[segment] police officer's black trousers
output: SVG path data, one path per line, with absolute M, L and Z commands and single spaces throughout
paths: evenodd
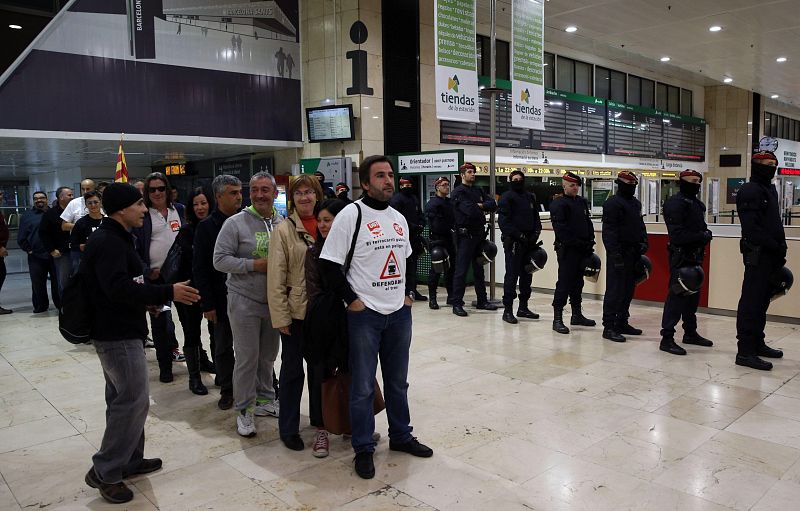
M 737 311 L 737 323 L 738 355 L 755 355 L 760 347 L 765 346 L 765 336 L 764 331 L 766 323 L 766 316 L 770 301 L 770 291 L 769 278 L 773 271 L 779 267 L 780 260 L 766 253 L 762 253 L 757 264 L 751 266 L 745 265 L 744 279 L 742 286 L 742 292 Z
M 608 258 L 606 262 L 606 291 L 603 302 L 603 324 L 604 328 L 618 329 L 628 324 L 630 304 L 633 298 L 635 288 L 634 267 L 635 262 L 640 258 L 637 254 L 624 256 L 624 269 L 619 270 L 614 268 L 614 263 Z
M 453 293 L 453 282 L 456 260 L 456 252 L 452 240 L 442 240 L 431 238 L 431 242 L 443 247 L 447 252 L 450 258 L 450 264 L 448 269 L 444 274 L 444 284 L 447 291 L 447 299 L 452 299 Z M 431 266 L 428 276 L 428 288 L 430 296 L 435 298 L 441 274 L 435 272 Z
M 519 295 L 520 305 L 526 305 L 531 295 L 532 274 L 525 271 L 523 267 L 530 257 L 530 251 L 519 243 L 513 242 L 504 244 L 505 260 L 504 292 L 502 300 L 505 307 L 512 307 L 514 299 L 518 296 L 516 295 L 517 282 L 519 279 Z
M 417 278 L 418 258 L 419 256 L 416 250 L 414 250 L 411 256 L 406 259 L 406 273 L 405 278 L 410 284 L 410 289 L 416 290 Z
M 574 250 L 563 248 L 557 251 L 558 269 L 558 276 L 552 304 L 555 309 L 563 309 L 567 302 L 569 296 L 570 303 L 574 306 L 580 305 L 582 300 L 582 290 L 584 285 L 583 270 L 583 262 L 586 256 L 586 252 L 581 250 Z
M 453 305 L 464 306 L 464 296 L 466 285 L 466 276 L 470 265 L 473 269 L 474 283 L 478 303 L 484 303 L 488 302 L 485 281 L 485 277 L 483 265 L 479 264 L 475 261 L 478 250 L 484 240 L 483 236 L 479 235 L 471 236 L 459 236 L 458 241 L 456 264 L 453 280 L 453 292 L 451 296 Z
M 663 309 L 661 334 L 662 338 L 673 338 L 675 333 L 675 327 L 680 320 L 683 319 L 683 329 L 686 334 L 696 334 L 697 326 L 696 312 L 699 304 L 700 296 L 700 292 L 689 295 L 678 295 L 672 292 L 672 285 L 677 282 L 678 272 L 679 267 L 675 266 L 670 268 L 670 277 L 668 295 Z

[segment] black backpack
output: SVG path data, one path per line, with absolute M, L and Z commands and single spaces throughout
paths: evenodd
M 81 261 L 78 271 L 71 276 L 63 290 L 61 298 L 62 306 L 59 312 L 59 331 L 66 340 L 73 344 L 84 344 L 89 342 L 93 318 L 92 302 L 87 283 L 87 276 L 85 272 L 85 258 Z

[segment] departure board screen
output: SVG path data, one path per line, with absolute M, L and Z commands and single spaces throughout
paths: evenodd
M 615 102 L 608 100 L 608 131 L 607 154 L 612 155 L 636 157 L 657 158 L 663 157 L 662 150 L 663 131 L 662 126 L 662 117 L 658 111 Z
M 706 122 L 702 119 L 680 116 L 663 112 L 663 151 L 665 159 L 693 161 L 705 161 L 705 154 Z
M 331 141 L 350 140 L 354 139 L 353 121 L 352 105 L 340 105 L 327 107 L 311 108 L 306 109 L 309 142 L 318 142 Z

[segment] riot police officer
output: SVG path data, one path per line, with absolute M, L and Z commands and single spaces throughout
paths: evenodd
M 339 182 L 335 187 L 336 198 L 343 201 L 346 204 L 353 202 L 348 196 L 350 189 L 347 184 L 343 182 Z
M 771 370 L 773 364 L 758 357 L 781 358 L 784 352 L 766 345 L 764 331 L 771 292 L 770 277 L 784 266 L 787 246 L 779 209 L 777 192 L 772 183 L 777 167 L 778 160 L 772 152 L 759 152 L 752 157 L 751 179 L 737 192 L 736 201 L 742 231 L 741 248 L 745 267 L 742 292 L 737 311 L 737 329 L 738 349 L 735 364 L 761 370 Z
M 445 287 L 447 291 L 447 304 L 450 305 L 452 300 L 454 266 L 456 253 L 453 239 L 455 223 L 453 204 L 449 197 L 450 189 L 450 183 L 448 177 L 439 177 L 434 183 L 436 193 L 427 204 L 425 208 L 425 216 L 430 229 L 429 242 L 429 248 L 432 253 L 435 247 L 439 247 L 445 251 L 448 258 L 447 268 L 444 272 Z M 437 289 L 441 273 L 437 272 L 432 264 L 428 277 L 429 308 L 436 310 L 440 308 L 437 302 Z
M 647 234 L 642 215 L 642 205 L 634 195 L 639 179 L 630 171 L 620 171 L 615 182 L 618 187 L 617 193 L 606 201 L 603 206 L 602 238 L 606 251 L 606 290 L 603 302 L 603 338 L 617 342 L 625 342 L 625 335 L 642 335 L 642 330 L 632 327 L 628 321 L 630 304 L 633 298 L 635 286 L 635 267 L 648 248 Z
M 320 171 L 315 171 L 314 175 L 318 180 L 321 187 L 323 191 L 324 198 L 336 198 L 336 195 L 333 189 L 325 184 L 325 180 L 326 178 L 324 174 Z
M 389 205 L 400 212 L 407 221 L 413 253 L 407 260 L 406 269 L 406 278 L 414 294 L 414 299 L 418 301 L 429 299 L 416 290 L 417 266 L 418 259 L 424 250 L 424 241 L 423 237 L 424 221 L 419 199 L 415 196 L 412 181 L 407 178 L 400 178 L 400 190 L 390 200 Z
M 558 277 L 552 303 L 554 310 L 553 330 L 565 335 L 571 331 L 563 322 L 563 310 L 569 296 L 572 312 L 570 324 L 580 326 L 595 326 L 596 322 L 583 316 L 581 309 L 582 297 L 584 260 L 594 252 L 595 236 L 588 201 L 578 194 L 583 182 L 581 177 L 569 171 L 562 178 L 564 194 L 551 202 L 550 210 L 555 239 L 554 247 L 557 255 L 558 265 Z
M 686 350 L 674 342 L 675 327 L 682 317 L 684 333 L 682 343 L 708 347 L 713 346 L 713 342 L 698 334 L 696 313 L 699 302 L 700 292 L 679 285 L 681 268 L 702 266 L 705 248 L 713 237 L 705 221 L 706 206 L 697 197 L 702 181 L 702 174 L 694 170 L 688 169 L 680 173 L 679 192 L 668 199 L 664 204 L 663 213 L 669 236 L 669 250 L 670 283 L 667 298 L 663 309 L 660 350 L 677 355 L 686 355 Z
M 519 279 L 519 304 L 517 315 L 524 318 L 538 319 L 539 315 L 531 311 L 528 307 L 531 291 L 532 274 L 524 269 L 525 264 L 529 262 L 532 250 L 536 247 L 542 228 L 536 196 L 524 189 L 524 172 L 515 169 L 509 176 L 510 189 L 501 196 L 499 203 L 499 223 L 505 255 L 505 269 L 503 302 L 504 308 L 503 321 L 512 324 L 518 323 L 513 313 L 513 302 L 516 297 L 517 282 Z
M 496 306 L 488 302 L 483 264 L 476 259 L 486 238 L 486 219 L 485 214 L 496 210 L 496 202 L 485 193 L 481 188 L 474 185 L 476 178 L 476 167 L 468 162 L 459 167 L 462 183 L 453 190 L 452 199 L 454 204 L 455 220 L 457 239 L 456 262 L 453 283 L 453 292 L 452 297 L 453 313 L 459 316 L 468 316 L 463 307 L 467 272 L 471 265 L 473 269 L 474 285 L 477 296 L 477 303 L 476 308 L 486 310 L 497 310 Z

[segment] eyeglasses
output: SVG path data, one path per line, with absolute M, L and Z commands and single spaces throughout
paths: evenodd
M 88 206 L 95 206 L 100 205 L 100 201 L 87 201 L 86 204 Z
M 167 188 L 165 187 L 167 186 L 159 186 L 157 187 L 150 187 L 149 190 L 150 193 L 157 192 L 165 192 Z
M 294 196 L 310 196 L 315 195 L 315 194 L 314 190 L 307 190 L 305 191 L 298 190 L 294 191 Z

